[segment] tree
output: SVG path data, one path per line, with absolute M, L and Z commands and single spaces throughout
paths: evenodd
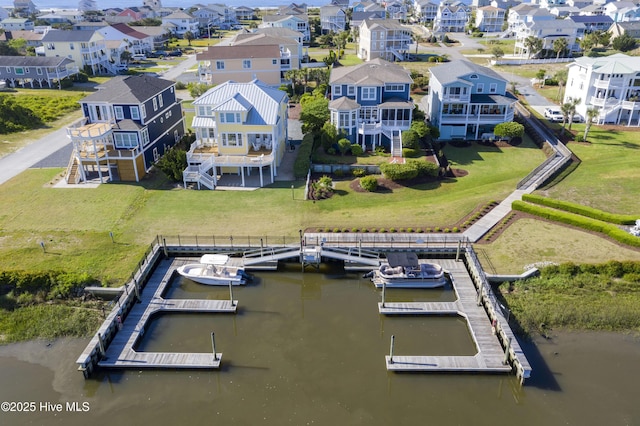
M 555 76 L 554 74 L 554 78 L 558 83 L 558 87 L 559 87 L 558 91 L 557 100 L 558 100 L 562 99 L 563 91 L 564 87 L 566 84 L 568 77 L 568 71 L 565 67 L 556 72 Z
M 417 132 L 413 128 L 402 132 L 402 147 L 405 148 L 415 149 L 419 149 L 419 142 L 420 138 Z
M 545 82 L 546 70 L 544 69 L 539 69 L 537 73 L 536 74 L 536 78 L 540 83 L 541 87 L 544 87 Z
M 125 63 L 128 64 L 132 57 L 132 53 L 126 50 L 124 51 L 122 51 L 120 55 L 120 61 Z
M 493 133 L 497 136 L 504 138 L 522 137 L 524 134 L 524 127 L 522 124 L 515 122 L 504 122 L 506 123 L 501 123 L 495 126 Z
M 528 59 L 535 55 L 542 50 L 543 44 L 543 40 L 533 36 L 529 36 L 524 40 L 524 44 L 528 54 Z
M 337 63 L 337 58 L 336 53 L 332 50 L 330 50 L 328 55 L 323 58 L 323 61 L 329 69 L 336 61 Z
M 608 31 L 597 30 L 592 33 L 593 36 L 596 44 L 605 47 L 609 45 L 611 41 L 611 33 L 607 32 Z
M 305 95 L 301 99 L 301 103 L 302 109 L 300 115 L 300 120 L 302 123 L 302 130 L 304 134 L 310 133 L 311 132 L 316 133 L 320 131 L 325 123 L 330 120 L 330 113 L 328 109 L 328 100 L 323 96 Z
M 190 94 L 193 98 L 196 98 L 204 94 L 210 87 L 205 83 L 200 83 L 190 82 L 187 86 L 188 90 Z
M 584 52 L 588 52 L 589 51 L 594 47 L 595 43 L 593 34 L 586 34 L 580 41 L 579 43 L 580 47 Z
M 622 35 L 615 38 L 612 43 L 612 47 L 617 50 L 622 52 L 626 52 L 634 49 L 637 43 L 635 39 L 626 33 Z
M 591 107 L 586 110 L 585 125 L 584 138 L 583 138 L 585 142 L 587 141 L 587 137 L 594 119 L 598 118 L 599 113 L 599 109 Z
M 560 108 L 563 117 L 562 124 L 562 131 L 564 132 L 566 125 L 566 124 L 569 120 L 569 117 L 572 116 L 572 107 L 571 102 L 566 102 L 561 105 Z
M 579 105 L 581 101 L 580 97 L 575 99 L 573 98 L 569 98 L 567 103 L 569 104 L 569 118 L 568 122 L 569 124 L 568 129 L 571 130 L 571 128 L 573 121 L 573 117 L 575 116 L 576 112 L 577 105 Z
M 196 38 L 195 37 L 194 34 L 190 31 L 186 31 L 183 36 L 188 42 L 188 45 L 191 46 L 191 41 Z
M 494 59 L 497 60 L 504 56 L 505 53 L 504 53 L 503 49 L 498 46 L 496 46 L 491 49 L 491 53 Z
M 553 51 L 557 53 L 556 59 L 558 59 L 561 53 L 563 53 L 568 47 L 568 42 L 566 38 L 559 38 L 553 41 Z

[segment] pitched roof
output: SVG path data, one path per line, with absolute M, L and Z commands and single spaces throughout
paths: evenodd
M 93 36 L 94 36 L 95 32 L 94 30 L 76 30 L 72 31 L 56 30 L 50 30 L 42 39 L 43 43 L 50 42 L 75 42 L 90 41 Z
M 85 103 L 92 102 L 108 102 L 114 104 L 137 104 L 147 100 L 175 84 L 175 82 L 143 74 L 138 75 L 122 76 L 117 76 L 102 85 L 98 86 L 98 91 L 84 98 L 81 102 Z
M 288 28 L 282 27 L 264 27 L 262 28 L 258 28 L 254 31 L 257 33 L 268 34 L 268 35 L 285 37 L 292 38 L 299 38 L 303 37 L 303 33 Z
M 229 81 L 210 89 L 192 103 L 195 105 L 209 105 L 216 108 L 232 99 L 242 103 L 246 107 L 250 107 L 245 123 L 259 125 L 275 125 L 278 120 L 278 116 L 280 109 L 280 103 L 285 101 L 287 96 L 285 92 L 273 88 L 258 80 L 254 80 L 246 83 L 240 83 Z
M 193 16 L 186 13 L 182 11 L 175 11 L 169 15 L 162 17 L 163 21 L 165 19 L 189 19 L 191 20 L 196 19 Z
M 340 97 L 340 98 L 333 100 L 329 102 L 329 109 L 346 111 L 347 110 L 352 110 L 360 108 L 360 104 L 353 100 L 345 96 Z
M 0 41 L 4 41 L 14 39 L 22 39 L 28 41 L 39 41 L 43 38 L 44 34 L 36 33 L 32 31 L 20 30 L 9 30 L 11 31 L 6 31 L 2 34 L 0 34 Z
M 506 81 L 505 79 L 492 69 L 476 64 L 466 60 L 456 60 L 431 68 L 430 71 L 435 78 L 443 85 L 457 81 L 463 77 L 470 74 L 480 74 L 502 81 Z
M 268 34 L 260 33 L 241 33 L 243 34 L 238 34 L 231 39 L 229 43 L 230 46 L 249 45 L 256 46 L 260 45 L 262 46 L 269 45 L 294 44 L 295 42 L 292 38 L 286 37 L 273 36 Z
M 30 56 L 0 56 L 0 66 L 23 66 L 27 67 L 31 66 L 54 67 L 73 63 L 73 60 L 65 57 L 52 57 Z
M 613 24 L 613 19 L 606 15 L 572 15 L 567 18 L 575 22 L 580 23 L 588 24 L 592 23 L 596 23 Z
M 338 67 L 334 67 L 331 72 L 329 84 L 373 85 L 381 86 L 387 83 L 412 83 L 409 71 L 404 68 L 379 58 L 373 60 L 353 66 Z
M 636 73 L 640 68 L 640 57 L 634 57 L 619 53 L 610 56 L 598 58 L 582 57 L 576 58 L 575 63 L 577 65 L 585 67 L 591 67 L 594 71 L 599 73 L 614 74 L 618 73 L 627 74 Z
M 404 26 L 397 20 L 383 19 L 367 19 L 363 21 L 364 25 L 371 29 L 378 27 L 386 29 L 390 29 L 397 30 L 399 29 L 411 32 L 411 29 Z
M 279 45 L 275 44 L 265 45 L 240 45 L 228 46 L 209 46 L 206 51 L 197 54 L 196 56 L 197 60 L 228 59 L 239 59 L 262 58 L 280 58 L 280 50 Z
M 133 28 L 126 24 L 122 23 L 118 23 L 114 24 L 111 24 L 111 28 L 112 27 L 122 33 L 134 38 L 139 39 L 143 39 L 148 37 L 150 36 L 146 34 L 141 32 L 134 28 Z

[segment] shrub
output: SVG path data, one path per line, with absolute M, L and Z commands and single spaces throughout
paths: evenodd
M 337 168 L 339 169 L 334 170 L 333 174 L 337 177 L 343 177 L 345 173 L 342 168 Z
M 359 168 L 357 168 L 352 170 L 352 173 L 354 177 L 363 177 L 367 174 L 365 169 Z
M 298 154 L 295 161 L 294 166 L 294 175 L 296 179 L 300 179 L 305 177 L 309 171 L 311 163 L 311 156 L 313 149 L 313 134 L 308 134 L 303 137 L 302 142 L 298 150 Z
M 578 142 L 584 142 L 584 135 L 582 133 L 578 133 L 574 138 L 575 141 Z
M 422 153 L 419 149 L 409 148 L 403 148 L 402 150 L 402 154 L 404 158 L 415 158 L 420 157 Z
M 379 166 L 385 177 L 394 181 L 412 179 L 417 177 L 419 172 L 417 167 L 413 163 L 397 164 L 389 163 L 385 163 Z
M 338 141 L 338 145 L 340 150 L 341 155 L 346 155 L 349 151 L 351 147 L 351 143 L 348 139 L 344 138 L 343 138 Z
M 360 179 L 360 186 L 364 189 L 369 192 L 372 192 L 376 190 L 378 185 L 377 180 L 375 176 L 365 176 Z
M 185 83 L 181 81 L 177 81 L 175 85 L 175 89 L 178 90 L 185 90 L 187 87 Z
M 358 156 L 362 155 L 364 151 L 363 150 L 361 146 L 357 144 L 353 144 L 350 146 L 350 150 L 353 156 Z
M 158 161 L 156 165 L 172 182 L 183 182 L 183 172 L 187 165 L 187 160 L 186 151 L 177 147 L 171 147 Z

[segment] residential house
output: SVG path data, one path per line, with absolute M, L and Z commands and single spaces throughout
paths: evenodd
M 464 32 L 471 12 L 470 7 L 458 1 L 454 2 L 446 0 L 440 3 L 434 22 L 433 32 Z
M 572 15 L 576 15 L 579 14 L 580 9 L 571 6 L 565 5 L 564 6 L 560 6 L 552 7 L 549 9 L 550 13 L 558 18 L 564 18 Z
M 349 9 L 349 6 L 350 0 L 331 0 L 331 4 L 337 6 L 341 7 L 344 11 L 345 10 Z
M 79 10 L 59 10 L 50 13 L 44 14 L 38 16 L 38 20 L 42 20 L 47 22 L 50 24 L 71 24 L 84 21 L 84 12 Z
M 23 31 L 30 31 L 34 30 L 34 22 L 27 18 L 6 18 L 0 22 L 0 27 L 6 31 L 22 30 Z
M 161 0 L 143 0 L 143 6 L 154 10 L 163 8 L 162 7 L 162 5 Z
M 32 56 L 0 56 L 0 81 L 4 81 L 7 87 L 22 87 L 41 88 L 45 87 L 52 88 L 61 88 L 61 81 L 65 78 L 73 76 L 79 72 L 77 65 L 70 58 L 56 57 L 51 58 Z
M 0 34 L 0 41 L 19 40 L 17 39 L 25 40 L 27 46 L 32 47 L 37 47 L 42 46 L 42 39 L 44 34 L 31 31 L 14 30 L 12 31 L 6 31 Z
M 135 8 L 126 8 L 121 12 L 116 15 L 116 16 L 121 17 L 126 17 L 131 19 L 127 19 L 127 22 L 139 21 L 145 18 L 145 14 Z
M 30 16 L 39 12 L 37 8 L 34 3 L 30 0 L 14 0 L 13 2 L 14 6 L 13 11 L 16 16 L 21 17 L 25 17 Z
M 332 68 L 329 83 L 331 100 L 329 104 L 331 123 L 353 143 L 359 143 L 364 150 L 382 146 L 388 147 L 394 157 L 402 157 L 402 147 L 401 132 L 410 128 L 414 106 L 410 96 L 410 89 L 412 82 L 409 70 L 379 58 L 367 62 L 359 65 Z
M 351 17 L 350 26 L 351 30 L 357 35 L 360 25 L 366 20 L 382 20 L 386 19 L 386 11 L 382 8 L 373 8 L 373 10 L 358 12 L 353 12 Z
M 470 3 L 471 6 L 475 9 L 482 7 L 488 6 L 491 4 L 491 0 L 472 0 Z
M 175 82 L 142 74 L 138 75 L 117 76 L 100 86 L 98 91 L 89 95 L 80 101 L 84 117 L 67 128 L 67 134 L 72 141 L 73 151 L 66 177 L 67 182 L 76 184 L 98 178 L 101 184 L 110 181 L 132 181 L 139 182 L 159 159 L 183 137 L 184 129 L 182 110 L 175 93 Z
M 100 21 L 96 22 L 90 21 L 81 21 L 83 22 L 79 22 L 72 25 L 72 30 L 76 31 L 77 30 L 90 30 L 95 31 L 95 30 L 109 25 L 109 23 L 105 21 Z
M 407 9 L 406 5 L 402 2 L 394 1 L 396 2 L 390 2 L 386 3 L 385 9 L 387 13 L 387 18 L 396 20 L 405 21 L 407 18 Z
M 153 50 L 154 42 L 153 37 L 145 33 L 138 31 L 138 27 L 130 27 L 128 24 L 120 23 L 98 29 L 97 31 L 104 36 L 105 40 L 111 40 L 124 41 L 126 45 L 126 50 L 133 54 L 144 54 Z
M 90 68 L 94 74 L 107 73 L 115 74 L 118 70 L 109 61 L 104 36 L 96 31 L 73 31 L 51 30 L 42 39 L 44 51 L 46 57 L 67 57 L 74 60 L 77 65 L 82 68 L 86 66 Z
M 9 13 L 7 9 L 3 7 L 0 7 L 0 21 L 1 21 L 10 17 Z
M 303 45 L 301 40 L 302 34 L 286 29 L 261 29 L 264 30 L 280 30 L 281 35 L 275 35 L 279 31 L 268 31 L 266 34 L 261 31 L 253 33 L 243 33 L 235 35 L 229 42 L 229 46 L 239 46 L 243 45 L 248 46 L 264 46 L 277 45 L 280 53 L 278 59 L 280 64 L 281 78 L 285 78 L 283 74 L 292 69 L 300 69 L 303 56 Z M 292 32 L 296 36 L 288 35 L 286 32 Z
M 255 10 L 252 8 L 245 6 L 234 7 L 235 17 L 237 21 L 244 20 L 253 20 L 255 17 Z
M 364 20 L 359 28 L 358 53 L 359 58 L 365 61 L 369 61 L 376 58 L 380 58 L 390 61 L 404 61 L 412 43 L 412 31 L 410 27 L 401 25 L 398 21 L 392 20 Z
M 565 90 L 564 103 L 573 100 L 579 100 L 576 111 L 585 118 L 587 109 L 594 108 L 600 112 L 595 121 L 600 124 L 606 123 L 629 126 L 640 126 L 640 57 L 634 57 L 623 54 L 615 54 L 610 56 L 593 58 L 589 57 L 576 58 L 575 62 L 569 64 L 567 83 Z
M 275 37 L 280 37 L 287 38 L 293 40 L 296 44 L 296 46 L 300 45 L 300 52 L 302 51 L 302 47 L 304 36 L 303 34 L 297 31 L 288 28 L 276 27 L 265 27 L 261 28 L 253 29 L 253 33 L 259 34 L 263 34 Z
M 320 16 L 321 30 L 323 34 L 331 32 L 338 33 L 345 30 L 346 26 L 346 17 L 345 10 L 338 6 L 332 5 L 326 5 L 321 7 L 320 8 Z
M 621 35 L 626 34 L 634 38 L 640 38 L 640 21 L 633 21 L 629 22 L 621 22 L 613 23 L 607 31 L 611 34 L 611 38 L 614 39 Z
M 456 60 L 430 69 L 430 90 L 424 101 L 426 114 L 432 125 L 437 126 L 440 132 L 440 139 L 446 140 L 457 139 L 465 139 L 478 140 L 483 133 L 491 133 L 497 124 L 513 121 L 514 115 L 514 106 L 517 100 L 513 95 L 507 92 L 507 81 L 490 68 L 484 67 L 465 60 Z
M 475 25 L 480 31 L 487 32 L 498 32 L 502 31 L 502 28 L 505 21 L 505 10 L 503 9 L 492 6 L 485 6 L 477 9 L 476 12 L 476 18 Z
M 438 3 L 435 3 L 429 0 L 416 0 L 414 3 L 414 16 L 419 22 L 424 23 L 430 23 L 434 21 L 436 17 L 438 8 Z
M 209 28 L 209 26 L 215 26 L 228 29 L 229 25 L 225 27 L 224 22 L 224 15 L 217 10 L 215 10 L 206 6 L 201 6 L 196 10 L 192 12 L 193 17 L 197 19 L 200 27 L 203 28 Z
M 248 82 L 258 79 L 271 86 L 279 86 L 282 81 L 280 58 L 280 49 L 277 44 L 261 45 L 209 46 L 206 51 L 197 54 L 196 57 L 199 63 L 198 70 L 200 81 L 209 84 L 219 84 L 231 80 L 241 82 Z
M 194 17 L 182 11 L 177 11 L 166 16 L 162 17 L 162 24 L 171 24 L 175 25 L 175 29 L 172 33 L 178 37 L 183 37 L 186 32 L 189 31 L 195 36 L 193 37 L 198 37 L 200 33 L 199 30 L 199 21 Z
M 306 3 L 298 4 L 293 3 L 283 6 L 278 6 L 278 14 L 283 15 L 307 14 L 308 8 Z
M 99 10 L 97 6 L 97 4 L 96 0 L 80 0 L 78 3 L 78 10 L 83 11 L 94 11 Z
M 310 31 L 308 21 L 308 17 L 306 14 L 292 15 L 277 15 L 265 14 L 263 17 L 263 21 L 259 26 L 260 28 L 271 27 L 287 28 L 299 32 L 303 34 L 303 41 L 306 42 L 310 41 Z
M 596 31 L 606 31 L 610 29 L 613 24 L 613 20 L 609 16 L 601 15 L 573 15 L 566 18 L 576 23 L 581 23 L 585 28 L 579 28 L 577 34 L 577 38 L 581 39 L 584 35 Z
M 640 6 L 638 6 L 634 3 L 630 1 L 615 1 L 607 3 L 603 7 L 603 13 L 608 16 L 612 18 L 614 22 L 624 22 L 640 20 Z
M 573 52 L 580 51 L 580 47 L 577 38 L 577 34 L 584 31 L 584 24 L 575 22 L 571 20 L 563 19 L 561 20 L 548 20 L 529 22 L 524 24 L 519 27 L 516 33 L 515 50 L 516 55 L 528 56 L 528 49 L 525 40 L 530 36 L 543 40 L 542 50 L 553 51 L 553 44 L 555 40 L 562 38 L 567 39 L 568 51 Z
M 580 15 L 603 15 L 604 13 L 604 4 L 598 4 L 594 3 L 589 5 L 582 8 L 581 7 Z
M 135 29 L 141 33 L 145 34 L 152 39 L 153 47 L 154 50 L 160 50 L 166 47 L 169 41 L 171 33 L 166 27 L 160 26 L 136 26 Z
M 549 21 L 554 20 L 557 18 L 546 9 L 541 9 L 536 5 L 525 3 L 523 3 L 510 9 L 507 15 L 508 31 L 515 35 L 524 24 L 528 24 L 535 21 Z
M 218 3 L 213 4 L 208 4 L 206 7 L 214 11 L 217 11 L 221 17 L 224 28 L 227 28 L 234 24 L 238 23 L 237 22 L 236 14 L 234 9 L 224 4 Z
M 288 118 L 288 97 L 285 92 L 272 87 L 258 80 L 244 83 L 229 81 L 212 88 L 192 102 L 196 112 L 190 127 L 195 131 L 196 139 L 187 154 L 188 167 L 183 173 L 185 188 L 188 183 L 196 183 L 199 189 L 203 187 L 213 189 L 224 183 L 225 175 L 240 176 L 243 188 L 247 185 L 246 177 L 257 171 L 260 187 L 265 186 L 265 173 L 268 183 L 273 183 L 286 148 L 288 140 L 287 122 Z

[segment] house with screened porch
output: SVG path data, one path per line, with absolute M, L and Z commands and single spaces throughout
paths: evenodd
M 191 126 L 197 137 L 187 153 L 187 167 L 183 173 L 184 185 L 195 184 L 198 189 L 214 189 L 218 186 L 227 186 L 224 181 L 238 181 L 241 187 L 263 185 L 273 183 L 285 151 L 288 138 L 287 124 L 288 114 L 288 97 L 286 93 L 258 80 L 247 82 L 228 81 L 210 89 L 194 101 L 195 113 Z
M 331 99 L 329 103 L 331 123 L 353 143 L 361 144 L 363 150 L 372 149 L 378 146 L 387 146 L 395 157 L 402 157 L 402 147 L 401 132 L 410 128 L 414 104 L 410 96 L 411 78 L 408 70 L 385 60 L 378 58 L 358 65 L 332 68 L 329 82 Z

